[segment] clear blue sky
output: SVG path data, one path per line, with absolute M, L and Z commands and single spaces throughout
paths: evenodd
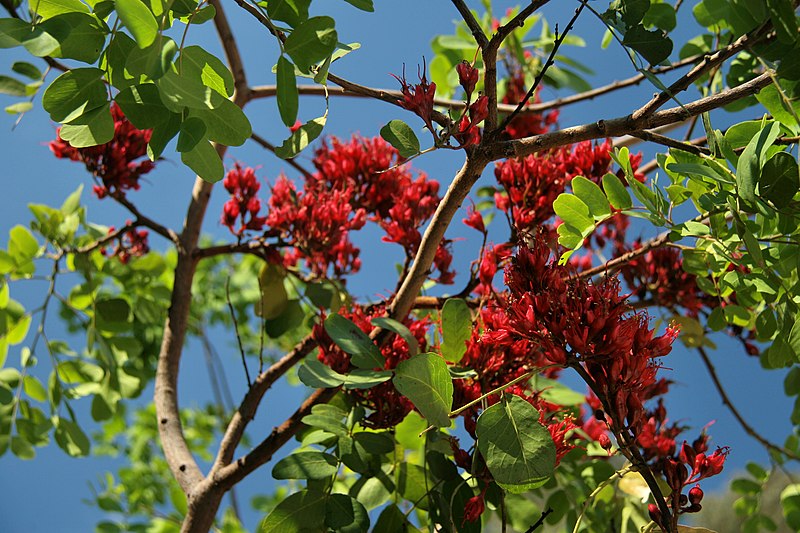
M 103 513 L 81 502 L 90 496 L 88 485 L 120 463 L 98 458 L 71 459 L 55 446 L 39 450 L 35 461 L 21 462 L 9 453 L 0 459 L 0 530 L 12 533 L 77 532 L 90 531 Z M 365 85 L 395 88 L 397 83 L 388 74 L 400 72 L 405 62 L 411 73 L 423 56 L 431 58 L 429 42 L 437 33 L 450 33 L 458 14 L 449 2 L 376 0 L 376 14 L 361 13 L 342 1 L 315 2 L 319 14 L 334 14 L 341 42 L 361 41 L 363 47 L 335 65 L 336 74 Z M 0 243 L 13 225 L 30 221 L 26 205 L 31 202 L 58 205 L 79 183 L 90 184 L 89 176 L 76 164 L 52 158 L 45 144 L 55 136 L 55 126 L 38 107 L 12 132 L 13 117 L 0 118 L 0 158 L 3 162 L 4 193 L 0 201 Z M 667 403 L 671 417 L 695 428 L 691 435 L 711 420 L 718 420 L 711 430 L 715 444 L 733 446 L 726 471 L 742 467 L 747 460 L 767 460 L 764 451 L 746 436 L 724 408 L 694 354 L 678 346 L 663 364 L 674 371 L 675 385 Z M 792 407 L 782 395 L 782 372 L 763 373 L 756 359 L 748 358 L 737 343 L 717 334 L 719 350 L 712 355 L 725 384 L 741 411 L 766 437 L 781 443 Z M 172 155 L 168 157 L 131 198 L 147 214 L 175 228 L 179 227 L 194 177 Z M 385 103 L 347 99 L 333 99 L 326 133 L 348 138 L 354 131 L 372 137 L 390 119 L 403 118 L 413 123 L 414 118 Z M 377 232 L 364 231 L 355 238 L 364 259 L 362 273 L 349 285 L 355 294 L 370 297 L 387 292 L 394 284 L 394 264 L 401 256 L 394 246 L 377 242 Z M 243 53 L 251 84 L 273 83 L 270 69 L 277 56 L 274 41 L 253 20 L 238 12 L 232 2 L 225 3 Z M 631 65 L 616 46 L 599 51 L 602 29 L 597 21 L 586 15 L 574 31 L 588 41 L 585 50 L 570 49 L 567 53 L 596 69 L 598 84 L 632 75 Z M 616 96 L 562 110 L 562 127 L 628 113 L 652 94 L 654 88 L 645 86 Z M 181 405 L 200 405 L 210 398 L 208 378 L 197 347 L 190 344 L 183 359 L 181 381 Z M 304 391 L 284 388 L 269 393 L 253 429 L 265 433 L 291 412 Z M 258 176 L 273 181 L 282 170 L 291 175 L 290 168 L 258 147 L 250 144 L 230 151 L 225 164 L 238 160 L 250 166 L 261 166 Z M 278 144 L 285 130 L 278 122 L 274 100 L 264 100 L 247 107 L 256 132 Z M 440 181 L 444 188 L 460 165 L 459 154 L 447 152 L 419 158 L 414 165 Z M 242 397 L 244 381 L 236 350 L 225 350 L 233 339 L 230 334 L 214 339 L 225 360 L 235 399 Z M 127 213 L 106 201 L 98 201 L 85 194 L 91 220 L 111 225 L 123 224 Z M 208 234 L 224 240 L 229 234 L 217 222 L 224 196 L 215 191 L 204 230 Z M 269 473 L 266 468 L 241 485 L 241 500 L 246 503 L 251 495 L 270 491 Z M 564 26 L 572 13 L 573 3 L 560 0 L 545 10 L 549 21 Z M 189 33 L 189 41 L 220 51 L 209 24 Z M 14 287 L 15 296 L 35 306 L 45 288 L 32 282 L 24 290 Z M 301 101 L 301 119 L 320 116 L 324 104 L 318 97 Z M 468 239 L 456 243 L 456 266 L 472 258 L 477 244 Z M 0 72 L 9 72 L 12 62 L 25 57 L 16 51 L 3 51 Z M 459 226 L 447 234 L 451 237 L 473 237 Z M 253 528 L 259 516 L 245 512 L 246 526 Z M 496 2 L 498 14 L 513 3 Z M 161 250 L 166 244 L 153 237 L 150 243 Z M 89 424 L 88 405 L 84 405 L 84 420 Z M 14 362 L 19 353 L 13 349 L 8 360 Z M 2 96 L 0 103 L 4 106 L 13 101 Z M 53 323 L 53 336 L 59 336 L 58 327 Z M 545 99 L 556 95 L 546 89 Z

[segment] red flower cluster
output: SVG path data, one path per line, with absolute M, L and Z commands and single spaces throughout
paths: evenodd
M 122 264 L 127 264 L 131 257 L 138 257 L 147 254 L 150 250 L 148 242 L 149 231 L 145 230 L 133 228 L 118 236 L 116 245 L 110 254 L 111 257 L 117 257 Z M 107 248 L 101 248 L 100 252 L 104 255 L 109 255 Z M 112 226 L 108 231 L 110 235 L 116 231 Z M 131 221 L 127 220 L 125 225 L 132 225 Z
M 366 211 L 362 208 L 355 209 L 351 204 L 352 192 L 348 189 L 329 189 L 321 186 L 316 182 L 307 182 L 304 190 L 298 192 L 294 184 L 289 179 L 282 175 L 274 185 L 269 203 L 270 210 L 265 221 L 268 226 L 280 232 L 289 245 L 293 246 L 306 261 L 313 274 L 320 277 L 327 277 L 329 266 L 333 267 L 334 276 L 339 277 L 349 273 L 358 271 L 361 263 L 359 257 L 360 252 L 349 239 L 349 232 L 363 227 L 366 221 Z M 289 260 L 296 260 L 299 256 L 289 254 Z
M 235 236 L 240 236 L 247 230 L 261 231 L 267 218 L 257 216 L 261 209 L 261 201 L 257 196 L 260 186 L 253 169 L 249 167 L 243 169 L 237 162 L 233 169 L 229 171 L 222 184 L 232 197 L 224 204 L 221 221 Z M 234 229 L 238 221 L 239 227 Z
M 408 258 L 413 260 L 421 241 L 420 227 L 433 215 L 439 202 L 439 183 L 430 179 L 423 173 L 419 173 L 416 178 L 406 166 L 396 166 L 400 161 L 397 151 L 381 138 L 367 139 L 354 136 L 349 143 L 344 143 L 335 138 L 315 152 L 314 163 L 318 171 L 310 180 L 321 183 L 323 187 L 353 191 L 351 201 L 354 207 L 365 209 L 369 219 L 378 223 L 387 234 L 382 241 L 398 243 L 403 247 Z M 437 250 L 434 265 L 440 273 L 438 280 L 442 284 L 452 283 L 455 274 L 450 269 L 452 258 L 447 241 L 443 241 Z
M 356 402 L 370 411 L 363 423 L 374 428 L 389 428 L 399 424 L 414 407 L 408 399 L 398 393 L 390 380 L 367 390 L 357 389 L 346 391 Z M 323 320 L 312 328 L 312 337 L 317 341 L 319 348 L 318 359 L 338 372 L 347 373 L 353 369 L 349 355 L 336 346 L 324 329 Z M 407 342 L 395 334 L 392 340 L 381 347 L 381 352 L 385 359 L 385 363 L 382 369 L 389 370 L 393 369 L 402 361 L 408 359 L 410 355 Z M 351 311 L 340 310 L 340 314 L 351 320 L 367 334 L 373 329 L 371 322 L 372 318 L 386 315 L 383 306 L 376 306 L 366 310 L 355 305 Z M 417 340 L 421 352 L 427 349 L 427 330 L 430 324 L 427 320 L 417 320 L 409 318 L 404 322 Z
M 522 248 L 506 270 L 506 281 L 511 293 L 507 310 L 510 332 L 537 344 L 547 360 L 562 365 L 582 365 L 592 381 L 594 389 L 612 411 L 612 424 L 618 432 L 629 428 L 638 435 L 645 421 L 643 402 L 652 397 L 657 383 L 655 376 L 658 367 L 654 360 L 668 354 L 677 335 L 677 329 L 668 328 L 665 335 L 655 338 L 646 313 L 628 315 L 629 308 L 625 297 L 620 296 L 619 281 L 609 278 L 597 284 L 578 278 L 570 278 L 565 268 L 548 263 L 551 251 L 540 239 L 534 238 L 531 248 Z
M 92 189 L 99 199 L 111 195 L 124 196 L 126 190 L 139 190 L 139 177 L 154 169 L 154 164 L 151 160 L 137 161 L 147 154 L 147 144 L 150 140 L 151 130 L 140 130 L 135 128 L 125 117 L 116 103 L 111 103 L 111 110 L 115 131 L 113 139 L 106 144 L 83 148 L 74 148 L 60 137 L 60 127 L 57 131 L 57 139 L 48 144 L 56 158 L 67 158 L 74 161 L 82 161 L 98 182 Z
M 590 141 L 581 142 L 569 147 L 563 147 L 517 159 L 507 159 L 496 164 L 495 175 L 498 183 L 505 188 L 507 195 L 496 195 L 496 204 L 499 209 L 509 214 L 514 224 L 521 230 L 531 229 L 547 222 L 554 216 L 553 203 L 559 194 L 563 193 L 573 177 L 580 175 L 598 184 L 611 167 L 612 161 L 610 156 L 611 144 L 609 139 L 600 144 L 595 144 Z M 631 156 L 631 163 L 635 172 L 641 160 L 641 154 Z

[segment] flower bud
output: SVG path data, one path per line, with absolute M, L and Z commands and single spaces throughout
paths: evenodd
M 481 95 L 476 100 L 469 108 L 469 113 L 472 125 L 477 125 L 487 117 L 488 117 L 488 97 L 485 95 Z
M 697 485 L 689 490 L 689 502 L 693 505 L 699 504 L 702 501 L 704 494 L 701 488 Z
M 608 451 L 612 448 L 612 444 L 608 436 L 604 433 L 599 436 L 598 441 L 600 445 L 604 450 Z
M 650 503 L 648 506 L 648 513 L 651 520 L 660 526 L 662 522 L 662 515 L 660 510 L 658 506 L 654 503 Z
M 463 60 L 455 67 L 459 77 L 459 82 L 466 92 L 468 101 L 475 88 L 479 77 L 479 71 L 468 62 Z

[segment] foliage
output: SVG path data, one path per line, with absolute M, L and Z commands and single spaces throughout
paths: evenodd
M 52 440 L 69 455 L 123 454 L 129 464 L 102 479 L 93 502 L 108 515 L 97 531 L 242 531 L 236 504 L 219 511 L 226 493 L 268 461 L 279 488 L 253 503 L 263 516 L 258 531 L 478 531 L 497 522 L 527 532 L 546 524 L 569 531 L 681 531 L 706 502 L 699 482 L 722 472 L 730 448 L 711 449 L 705 429 L 691 436 L 667 415 L 663 397 L 671 387 L 664 361 L 677 338 L 698 352 L 723 400 L 746 431 L 769 450 L 773 468 L 748 464 L 748 476 L 732 481 L 743 531 L 800 527 L 800 485 L 787 483 L 778 494 L 783 516 L 765 512 L 763 496 L 775 469 L 800 458 L 800 358 L 798 98 L 800 30 L 793 1 L 700 0 L 690 7 L 703 32 L 681 44 L 674 33 L 689 7 L 657 0 L 614 0 L 602 6 L 579 0 L 564 29 L 551 28 L 534 1 L 499 16 L 487 0 L 479 12 L 453 0 L 461 19 L 453 34 L 433 37 L 432 55 L 410 80 L 402 69 L 396 92 L 359 85 L 334 74 L 338 62 L 361 46 L 344 40 L 324 3 L 307 0 L 236 1 L 273 40 L 264 68 L 274 63 L 275 87 L 249 87 L 234 34 L 219 1 L 45 0 L 33 4 L 3 3 L 9 17 L 0 19 L 0 48 L 20 47 L 49 66 L 19 61 L 0 80 L 0 91 L 24 99 L 6 108 L 13 115 L 31 110 L 36 97 L 59 129 L 50 146 L 54 156 L 82 163 L 92 178 L 94 196 L 119 204 L 132 218 L 116 228 L 90 222 L 81 186 L 58 207 L 30 204 L 31 223 L 12 227 L 0 263 L 0 451 L 28 460 Z M 713 332 L 725 330 L 767 369 L 787 369 L 784 392 L 795 401 L 784 445 L 766 440 L 735 410 L 706 353 Z M 178 410 L 178 368 L 186 340 L 199 341 L 211 367 L 216 354 L 208 329 L 232 331 L 249 388 L 237 406 L 211 371 L 218 405 Z M 135 201 L 141 180 L 174 151 L 198 177 L 182 229 L 166 228 Z M 363 264 L 353 234 L 370 224 L 403 253 L 394 290 L 378 301 L 358 300 L 347 289 Z M 590 69 L 561 50 L 586 44 L 572 32 L 579 17 L 596 21 L 630 61 L 635 78 L 593 88 Z M 334 84 L 350 95 L 381 100 L 411 121 L 391 120 L 370 137 L 323 137 Z M 561 129 L 558 109 L 647 81 L 658 92 L 626 117 L 589 116 L 585 125 Z M 254 168 L 237 163 L 225 172 L 223 153 L 253 138 L 300 174 L 275 178 L 264 191 Z M 286 382 L 313 390 L 289 418 L 266 435 L 248 425 L 284 376 Z M 274 96 L 284 136 L 276 146 L 254 134 L 246 103 Z M 445 149 L 458 154 L 464 165 L 447 186 L 412 168 L 411 160 Z M 480 236 L 478 256 L 457 257 L 446 231 L 473 188 L 474 200 L 463 222 Z M 219 243 L 199 238 L 212 185 L 229 194 L 219 220 L 232 237 Z M 29 310 L 13 298 L 18 283 L 34 277 L 48 281 L 41 305 Z M 191 42 L 196 32 L 212 26 L 223 42 L 224 59 Z M 325 94 L 325 113 L 304 123 L 297 119 L 305 94 Z M 74 405 L 84 397 L 102 430 L 90 436 Z M 627 135 L 660 149 L 651 164 L 621 141 Z M 646 241 L 629 238 L 634 219 L 665 232 Z M 753 108 L 764 118 L 734 123 L 723 112 Z M 70 337 L 51 338 L 47 326 L 57 311 Z M 567 372 L 579 376 L 588 390 L 574 391 L 560 380 Z M 474 184 L 491 163 L 496 181 L 480 189 Z M 669 320 L 664 332 L 651 327 L 649 309 Z M 543 85 L 567 95 L 551 102 L 541 101 Z M 684 122 L 690 123 L 684 141 L 665 135 Z M 372 13 L 373 0 L 346 0 L 353 8 Z M 134 402 L 154 384 L 154 406 Z M 684 67 L 690 69 L 667 86 L 665 74 Z M 151 250 L 150 236 L 165 240 L 168 251 Z M 310 170 L 296 155 L 312 150 Z M 696 123 L 706 135 L 692 141 Z

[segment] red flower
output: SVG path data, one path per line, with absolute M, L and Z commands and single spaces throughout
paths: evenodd
M 467 500 L 464 510 L 464 518 L 462 525 L 467 522 L 474 522 L 478 520 L 485 510 L 484 495 L 484 491 L 481 494 L 474 496 Z
M 401 84 L 401 89 L 404 99 L 397 101 L 400 106 L 416 114 L 421 117 L 430 131 L 435 133 L 432 121 L 432 117 L 436 86 L 436 83 L 428 83 L 426 76 L 426 68 L 423 64 L 423 69 L 421 74 L 419 74 L 420 83 L 412 86 L 407 83 L 404 71 L 402 78 L 393 75 Z
M 237 162 L 223 180 L 223 185 L 232 197 L 224 204 L 221 223 L 229 228 L 234 235 L 241 236 L 246 230 L 261 231 L 266 221 L 266 217 L 258 217 L 261 207 L 261 203 L 257 196 L 260 186 L 253 169 L 249 167 L 243 169 Z M 239 227 L 235 228 L 238 221 Z
M 479 71 L 468 62 L 466 60 L 462 60 L 456 67 L 460 85 L 464 88 L 467 101 L 469 101 L 479 79 Z
M 151 160 L 137 161 L 147 154 L 147 145 L 151 136 L 151 130 L 139 130 L 128 121 L 116 103 L 112 103 L 110 109 L 114 122 L 114 138 L 106 144 L 82 148 L 74 148 L 60 137 L 60 127 L 57 131 L 57 139 L 50 143 L 50 149 L 57 158 L 67 158 L 74 161 L 82 161 L 88 170 L 96 178 L 97 184 L 92 188 L 99 199 L 111 195 L 124 196 L 126 190 L 139 190 L 139 177 L 150 172 L 155 167 Z
M 483 217 L 480 212 L 476 210 L 474 204 L 473 204 L 467 208 L 467 217 L 462 220 L 464 224 L 475 229 L 481 233 L 486 234 L 486 229 L 484 224 Z

